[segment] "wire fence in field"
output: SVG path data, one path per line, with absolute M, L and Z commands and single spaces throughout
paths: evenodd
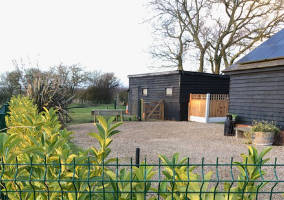
M 219 163 L 218 158 L 214 164 L 205 163 L 203 158 L 200 163 L 190 163 L 189 158 L 179 162 L 176 160 L 168 160 L 164 162 L 159 159 L 158 164 L 149 164 L 145 161 L 138 165 L 132 162 L 132 158 L 128 164 L 120 164 L 118 160 L 106 161 L 101 163 L 97 163 L 92 159 L 81 161 L 77 159 L 67 163 L 57 160 L 50 162 L 45 158 L 44 163 L 36 163 L 31 160 L 30 163 L 18 163 L 17 160 L 13 163 L 5 163 L 2 159 L 0 171 L 0 199 L 112 199 L 205 199 L 215 200 L 230 199 L 283 199 L 284 187 L 284 164 L 278 164 L 276 158 L 274 163 L 258 164 L 249 164 L 248 160 L 243 163 L 237 163 L 232 160 L 228 163 Z

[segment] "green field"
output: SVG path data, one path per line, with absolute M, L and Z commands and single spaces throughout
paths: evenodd
M 114 105 L 112 104 L 104 104 L 94 105 L 76 104 L 71 104 L 69 107 L 69 113 L 72 119 L 72 122 L 68 124 L 74 124 L 89 123 L 93 122 L 93 116 L 91 115 L 91 111 L 95 109 L 114 109 Z M 125 109 L 125 106 L 117 106 L 117 109 Z

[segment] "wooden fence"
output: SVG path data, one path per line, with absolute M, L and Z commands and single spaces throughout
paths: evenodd
M 228 114 L 229 98 L 228 94 L 211 94 L 210 97 L 210 108 L 209 117 L 224 117 Z
M 190 117 L 191 116 L 205 117 L 206 105 L 206 94 L 190 94 L 189 109 L 188 113 Z
M 228 112 L 229 98 L 228 94 L 190 94 L 190 98 L 188 108 L 188 118 L 189 120 L 196 119 L 201 121 L 208 122 L 209 117 L 210 118 L 215 118 L 215 120 L 219 120 L 216 118 L 224 118 Z

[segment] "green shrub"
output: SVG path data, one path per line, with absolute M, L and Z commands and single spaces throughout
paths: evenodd
M 255 132 L 270 132 L 279 133 L 280 131 L 280 130 L 276 125 L 274 122 L 262 121 L 253 121 L 252 131 Z
M 26 154 L 33 156 L 42 161 L 45 155 L 49 158 L 55 157 L 66 158 L 66 155 L 63 155 L 63 152 L 67 152 L 71 154 L 70 141 L 72 133 L 62 128 L 57 116 L 56 111 L 52 109 L 48 110 L 44 108 L 44 111 L 38 113 L 37 107 L 26 97 L 18 96 L 12 98 L 9 104 L 9 116 L 6 116 L 7 131 L 7 135 L 15 138 L 18 140 L 18 144 L 14 150 L 14 154 L 18 155 L 18 159 L 20 159 Z
M 72 133 L 62 128 L 57 116 L 56 111 L 52 109 L 48 110 L 44 108 L 44 111 L 38 113 L 37 108 L 27 97 L 18 96 L 12 98 L 10 102 L 10 114 L 6 119 L 8 128 L 7 133 L 0 133 L 0 152 L 3 163 L 21 163 L 26 164 L 31 163 L 32 167 L 23 167 L 17 168 L 11 165 L 5 166 L 1 173 L 2 179 L 11 180 L 17 177 L 22 180 L 28 180 L 32 177 L 33 179 L 42 180 L 44 176 L 48 180 L 52 180 L 55 182 L 48 185 L 50 191 L 73 191 L 75 186 L 79 191 L 88 191 L 89 189 L 87 182 L 79 182 L 82 180 L 101 178 L 103 172 L 109 170 L 100 166 L 89 166 L 89 171 L 85 165 L 76 166 L 71 164 L 80 163 L 100 164 L 103 162 L 107 163 L 115 159 L 106 159 L 111 151 L 109 147 L 112 141 L 111 137 L 119 132 L 116 128 L 122 123 L 112 124 L 114 118 L 110 118 L 107 122 L 104 118 L 100 117 L 97 125 L 98 133 L 91 133 L 90 135 L 97 139 L 100 145 L 98 148 L 94 147 L 85 151 L 73 152 L 70 138 Z M 5 184 L 5 189 L 15 191 L 20 187 L 23 190 L 29 190 L 32 186 L 31 182 L 20 181 L 16 183 L 11 181 Z M 49 193 L 49 199 L 76 199 L 76 194 L 70 193 Z M 24 199 L 33 199 L 35 194 L 22 192 L 23 193 L 9 193 L 9 199 L 20 199 L 20 195 Z M 56 183 L 58 179 L 58 172 L 62 179 L 71 179 L 77 183 L 67 182 L 62 182 L 60 185 Z M 46 185 L 42 182 L 37 182 L 34 187 L 38 190 L 46 190 Z M 85 199 L 90 197 L 90 193 L 77 193 L 77 199 Z M 48 199 L 47 193 L 36 193 L 36 199 Z M 100 182 L 92 183 L 92 189 L 96 190 L 100 190 L 102 186 Z M 54 163 L 54 166 L 46 166 L 42 163 Z M 93 195 L 94 198 L 100 198 L 100 195 Z M 0 183 L 0 187 L 2 190 L 4 186 Z M 107 183 L 104 187 L 108 187 Z M 33 169 L 33 174 L 30 170 Z
M 218 193 L 214 195 L 212 191 L 218 191 L 216 187 L 209 183 L 214 171 L 203 171 L 196 167 L 187 167 L 187 158 L 180 159 L 177 153 L 170 159 L 163 155 L 159 156 L 163 166 L 163 176 L 159 176 L 160 183 L 154 185 L 150 182 L 157 173 L 152 166 L 146 166 L 143 162 L 139 168 L 134 166 L 130 169 L 122 166 L 118 167 L 118 159 L 110 158 L 112 137 L 120 132 L 116 129 L 123 123 L 113 123 L 114 117 L 107 119 L 98 116 L 97 133 L 89 133 L 98 141 L 98 145 L 87 150 L 73 151 L 70 142 L 71 132 L 61 128 L 56 112 L 52 109 L 38 113 L 37 108 L 28 98 L 19 96 L 11 98 L 10 107 L 10 116 L 6 118 L 8 127 L 7 133 L 0 133 L 0 153 L 2 157 L 2 164 L 0 169 L 1 179 L 10 180 L 4 183 L 0 181 L 0 188 L 5 195 L 5 188 L 9 191 L 29 191 L 34 190 L 46 191 L 48 186 L 48 191 L 81 191 L 72 193 L 62 192 L 36 192 L 22 192 L 8 193 L 8 199 L 76 199 L 80 200 L 91 199 L 114 199 L 127 200 L 158 199 L 154 196 L 147 196 L 147 192 L 161 192 L 161 199 L 183 199 L 198 200 L 202 199 L 209 200 L 213 199 L 224 200 L 251 200 L 256 199 L 256 194 L 251 192 L 255 192 L 265 185 L 254 181 L 259 179 L 265 175 L 265 171 L 260 167 L 270 160 L 263 158 L 272 148 L 265 149 L 260 153 L 253 147 L 249 147 L 249 155 L 241 154 L 242 162 L 234 162 L 238 167 L 239 173 L 236 184 L 232 187 L 229 182 L 223 185 L 226 194 Z M 50 180 L 51 182 L 38 181 L 30 182 L 26 180 Z M 17 163 L 25 165 L 4 165 L 4 163 Z M 116 163 L 115 168 L 107 165 L 111 163 Z M 112 191 L 105 194 L 101 191 Z M 90 192 L 91 190 L 97 192 L 96 194 Z M 228 192 L 241 192 L 238 194 Z M 191 192 L 186 195 L 186 191 Z

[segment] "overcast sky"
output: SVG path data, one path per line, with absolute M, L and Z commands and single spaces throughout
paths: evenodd
M 1 72 L 13 69 L 11 59 L 23 59 L 26 64 L 39 62 L 40 66 L 46 68 L 49 66 L 61 63 L 68 64 L 72 64 L 79 63 L 88 70 L 100 70 L 104 72 L 114 72 L 122 81 L 126 85 L 128 82 L 127 75 L 132 74 L 149 72 L 154 71 L 147 67 L 151 65 L 151 57 L 148 52 L 151 44 L 151 25 L 142 22 L 150 15 L 145 7 L 146 0 L 109 0 L 107 1 L 101 0 L 10 0 L 0 1 L 0 66 Z

